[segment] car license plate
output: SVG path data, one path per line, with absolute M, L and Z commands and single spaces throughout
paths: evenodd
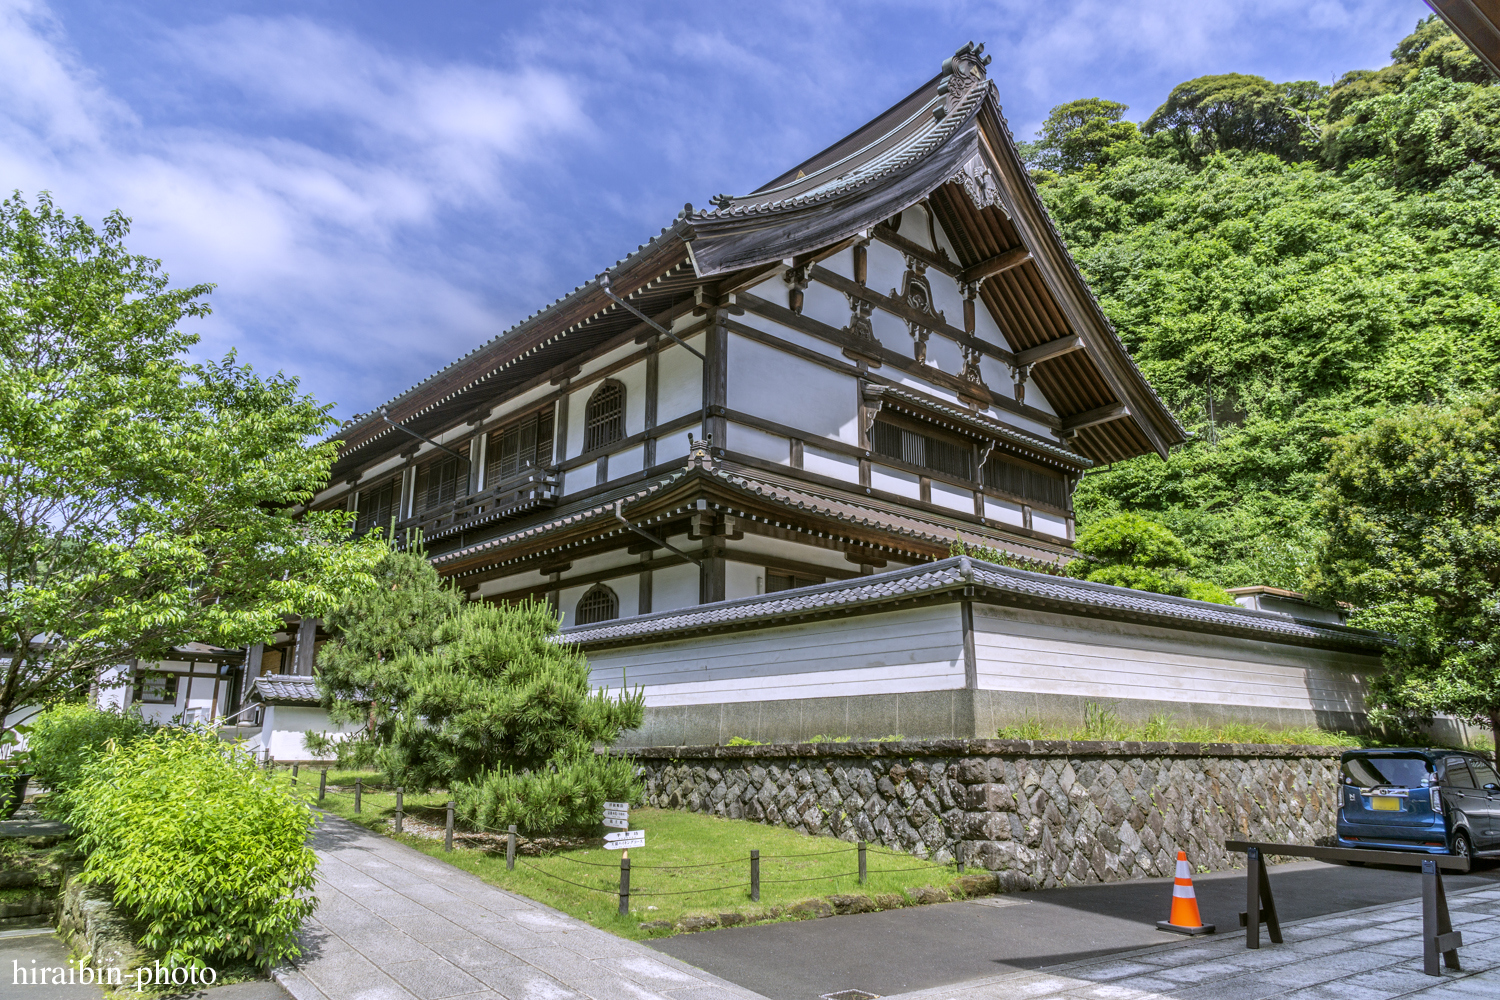
M 1371 809 L 1378 811 L 1401 811 L 1401 798 L 1393 796 L 1371 796 Z

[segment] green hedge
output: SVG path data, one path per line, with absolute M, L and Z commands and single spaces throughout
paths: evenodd
M 549 764 L 534 772 L 492 771 L 471 783 L 457 784 L 453 789 L 456 811 L 461 818 L 477 827 L 501 831 L 514 823 L 522 832 L 541 833 L 591 830 L 598 825 L 604 801 L 638 802 L 642 790 L 633 762 L 623 758 L 599 756 L 589 753 L 558 764 L 555 772 Z
M 126 712 L 96 710 L 82 703 L 52 706 L 39 714 L 32 724 L 27 735 L 29 765 L 37 782 L 63 798 L 78 782 L 84 765 L 112 739 L 124 747 L 150 734 L 156 727 L 142 719 L 138 710 Z
M 287 775 L 262 771 L 245 751 L 220 741 L 210 729 L 165 729 L 128 745 L 111 744 L 83 766 L 67 815 L 89 856 L 81 878 L 111 887 L 115 902 L 148 929 L 140 943 L 171 967 L 249 963 L 265 967 L 298 955 L 296 934 L 317 903 L 308 893 L 314 887 L 316 858 L 306 841 L 314 820 L 310 808 L 292 791 Z

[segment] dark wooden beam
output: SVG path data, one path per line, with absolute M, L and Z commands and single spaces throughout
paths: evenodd
M 1084 348 L 1082 338 L 1076 335 L 1070 335 L 1018 352 L 1015 356 L 1015 364 L 1019 366 L 1032 365 L 1056 358 Z
M 1030 250 L 1022 247 L 1009 250 L 964 269 L 958 277 L 961 282 L 968 283 L 993 276 L 1018 266 L 1033 258 Z
M 1066 434 L 1088 427 L 1131 416 L 1129 408 L 1123 404 L 1114 403 L 1062 419 L 1062 431 Z

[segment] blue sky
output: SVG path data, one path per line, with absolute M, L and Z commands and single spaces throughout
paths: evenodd
M 1028 139 L 1053 105 L 1088 95 L 1124 101 L 1140 121 L 1183 79 L 1229 71 L 1326 82 L 1352 68 L 1377 68 L 1427 9 L 1419 0 L 1104 0 L 825 3 L 815 0 L 715 3 L 281 2 L 238 3 L 0 0 L 0 190 L 52 191 L 60 206 L 94 221 L 117 206 L 135 220 L 131 249 L 160 258 L 177 283 L 215 281 L 214 316 L 194 324 L 205 356 L 233 349 L 259 369 L 285 370 L 342 416 L 371 408 L 591 277 L 668 223 L 687 200 L 702 206 L 717 192 L 745 193 L 848 132 L 920 85 L 965 40 L 984 41 L 1012 131 Z

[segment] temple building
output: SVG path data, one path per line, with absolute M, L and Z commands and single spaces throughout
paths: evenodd
M 1055 575 L 1073 557 L 1073 489 L 1089 470 L 1143 454 L 1165 457 L 1188 436 L 1134 364 L 1051 224 L 1004 121 L 981 46 L 967 45 L 944 63 L 941 72 L 873 121 L 745 196 L 717 195 L 708 209 L 688 206 L 658 235 L 584 285 L 336 432 L 343 450 L 314 507 L 354 510 L 359 531 L 419 532 L 435 567 L 476 601 L 546 600 L 557 608 L 567 635 L 588 649 L 599 685 L 645 684 L 649 711 L 641 742 L 715 742 L 734 736 L 789 739 L 814 735 L 986 735 L 1016 713 L 1074 714 L 1087 699 L 1208 707 L 1298 723 L 1358 716 L 1361 678 L 1379 652 L 1369 635 L 1272 612 L 1215 606 L 1072 581 Z M 1005 566 L 949 557 L 959 539 L 1000 552 Z M 312 663 L 273 669 L 251 651 L 247 676 L 310 673 Z

